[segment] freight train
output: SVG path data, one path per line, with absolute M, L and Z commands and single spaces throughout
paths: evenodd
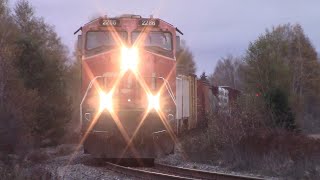
M 203 123 L 206 115 L 214 106 L 214 97 L 215 90 L 206 81 L 198 80 L 195 75 L 181 75 L 176 72 L 176 54 L 180 47 L 180 39 L 178 34 L 183 34 L 178 28 L 161 19 L 151 17 L 145 18 L 138 15 L 123 15 L 118 17 L 100 17 L 82 26 L 76 33 L 81 30 L 78 40 L 77 48 L 81 58 L 81 75 L 82 79 L 81 92 L 82 98 L 80 106 L 80 124 L 82 135 L 84 152 L 99 158 L 118 159 L 153 159 L 157 156 L 172 153 L 177 139 L 177 135 L 183 131 L 194 128 Z

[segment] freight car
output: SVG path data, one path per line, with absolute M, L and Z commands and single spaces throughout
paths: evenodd
M 117 159 L 122 158 L 152 160 L 159 155 L 168 154 L 173 151 L 177 135 L 183 131 L 195 128 L 205 123 L 206 114 L 213 110 L 216 103 L 215 101 L 214 88 L 204 81 L 198 80 L 195 75 L 185 76 L 176 73 L 176 54 L 180 45 L 180 39 L 176 32 L 182 33 L 179 29 L 161 19 L 151 17 L 143 18 L 138 15 L 124 15 L 115 18 L 105 17 L 98 18 L 82 26 L 76 33 L 81 30 L 78 40 L 77 50 L 81 58 L 81 73 L 82 81 L 81 92 L 82 98 L 80 106 L 80 123 L 84 152 L 99 158 Z
M 204 79 L 197 79 L 196 75 L 192 75 L 186 76 L 178 75 L 177 80 L 177 109 L 176 124 L 177 134 L 188 131 L 192 129 L 198 128 L 202 128 L 207 126 L 210 115 L 211 114 L 218 111 L 230 114 L 231 109 L 236 102 L 236 100 L 240 95 L 240 91 L 227 86 L 214 86 L 210 84 L 208 80 Z

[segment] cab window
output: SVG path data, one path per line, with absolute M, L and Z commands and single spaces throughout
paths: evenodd
M 132 32 L 132 41 L 135 42 L 138 40 L 141 41 L 139 40 L 143 41 L 140 43 L 144 48 L 152 50 L 158 50 L 171 51 L 172 49 L 172 38 L 171 33 L 165 32 L 156 31 L 148 32 L 144 32 L 134 31 L 136 32 Z
M 127 32 L 121 31 L 122 32 L 103 31 L 91 31 L 87 33 L 86 38 L 86 49 L 89 50 L 90 50 L 102 47 L 108 48 L 112 48 L 120 44 L 119 40 L 121 40 L 124 42 L 128 41 L 127 40 Z

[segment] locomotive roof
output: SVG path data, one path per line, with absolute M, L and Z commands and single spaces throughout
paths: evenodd
M 106 16 L 101 16 L 97 18 L 96 18 L 85 24 L 81 27 L 74 33 L 75 35 L 78 31 L 82 30 L 82 27 L 85 26 L 86 26 L 100 19 L 104 19 L 102 18 L 109 19 L 120 19 L 124 18 L 139 19 L 155 19 L 160 21 L 174 28 L 175 27 L 171 24 L 159 18 L 155 18 L 151 15 L 150 17 L 145 17 L 145 18 L 140 15 L 130 14 L 121 14 L 123 15 L 113 17 L 109 17 L 105 15 Z M 175 26 L 176 31 L 180 33 L 182 35 L 184 34 L 176 27 Z
M 173 25 L 159 18 L 155 18 L 151 15 L 150 17 L 142 17 L 141 15 L 129 14 L 121 14 L 123 15 L 112 17 L 108 17 L 107 15 L 103 16 L 101 16 L 92 20 L 84 25 L 84 26 L 93 22 L 102 18 L 111 19 L 120 19 L 124 18 L 139 19 L 156 19 L 160 20 L 169 25 L 174 27 Z

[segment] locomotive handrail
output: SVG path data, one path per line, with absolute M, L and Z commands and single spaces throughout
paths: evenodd
M 88 92 L 91 88 L 93 84 L 93 83 L 97 78 L 101 78 L 104 76 L 97 76 L 95 77 L 91 80 L 85 93 L 83 98 L 82 99 L 81 103 L 80 104 L 80 128 L 82 128 L 82 121 L 83 123 L 82 116 L 82 106 L 84 102 L 85 98 L 86 99 Z
M 175 105 L 176 107 L 176 98 L 175 100 L 174 94 L 169 83 L 166 79 L 162 77 L 158 77 L 158 78 L 163 80 L 167 90 Z

